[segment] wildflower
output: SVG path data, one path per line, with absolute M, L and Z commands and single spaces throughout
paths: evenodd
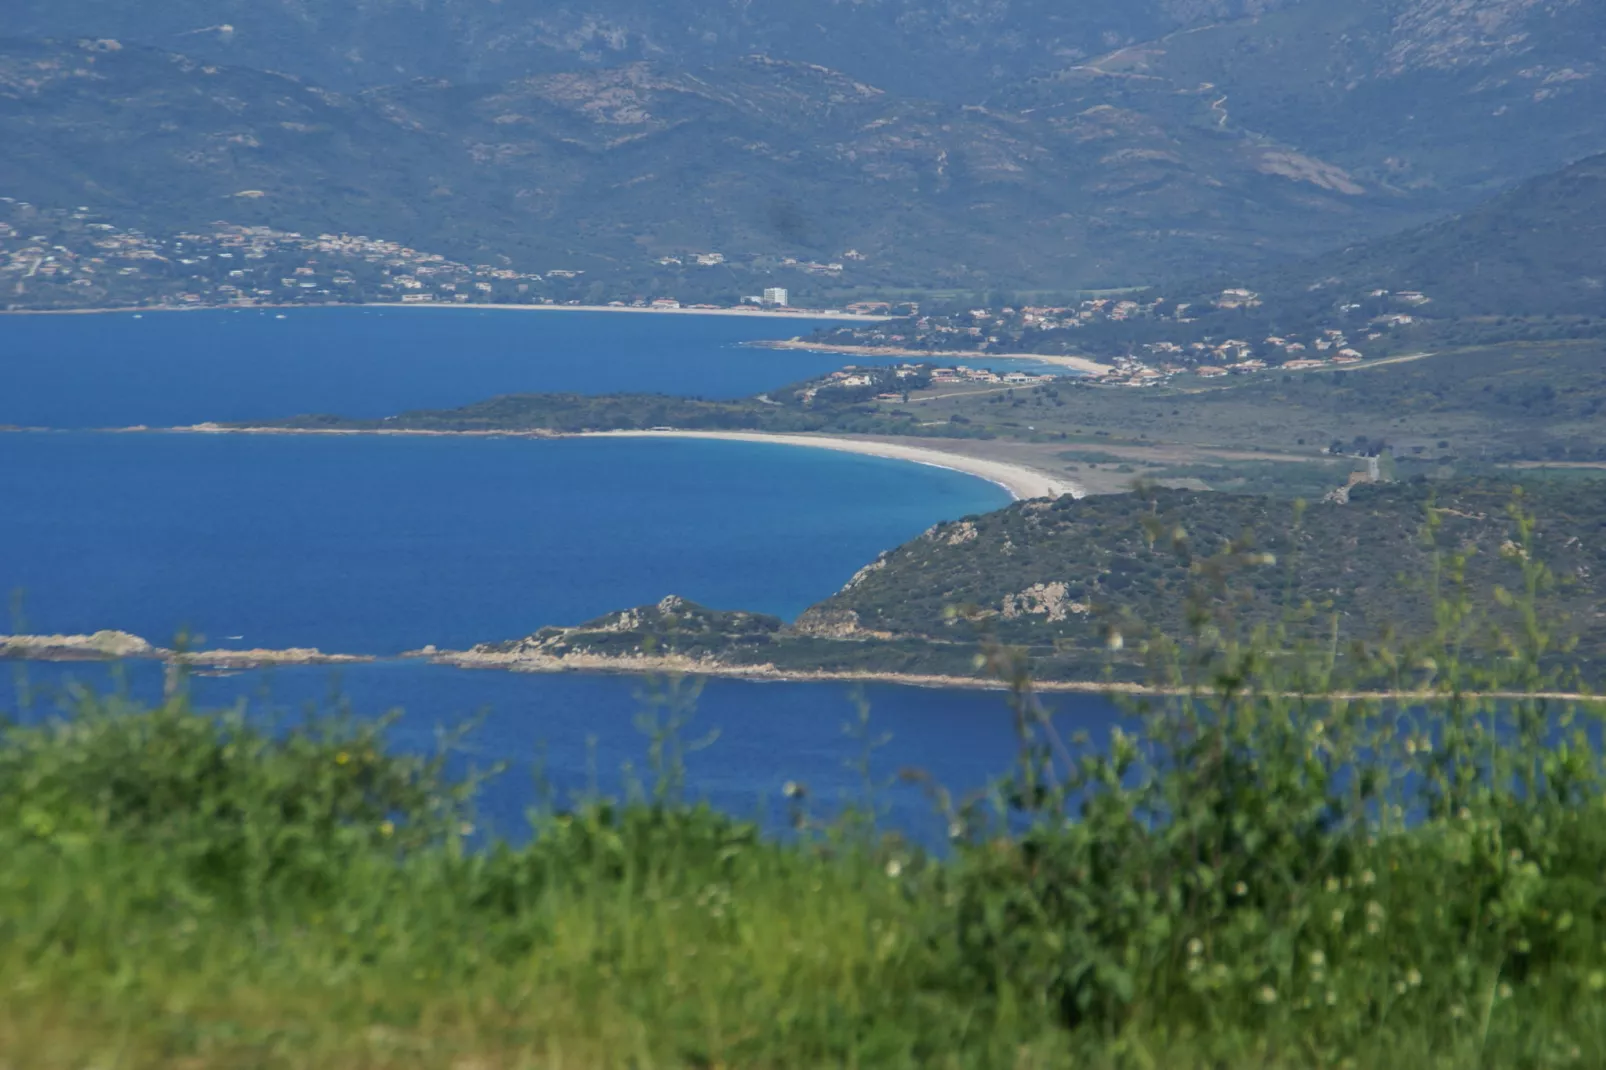
M 341 751 L 336 754 L 335 760 L 336 764 L 343 766 L 349 763 L 350 759 L 350 755 L 346 751 Z
M 952 821 L 948 827 L 948 834 L 951 839 L 960 839 L 964 834 L 964 825 L 958 821 Z
M 1519 864 L 1523 859 L 1523 853 L 1520 849 L 1514 848 L 1509 853 L 1509 859 L 1512 864 Z
M 1328 990 L 1325 995 L 1325 1004 L 1330 1007 L 1336 1005 L 1337 1001 L 1337 996 L 1335 992 L 1331 990 Z
M 1259 989 L 1258 998 L 1261 1003 L 1269 1005 L 1276 1002 L 1277 998 L 1277 994 L 1274 988 L 1270 985 L 1264 985 Z
M 1315 968 L 1320 968 L 1325 965 L 1325 954 L 1319 949 L 1311 952 L 1308 958 L 1310 965 Z
M 1469 807 L 1463 806 L 1457 812 L 1458 818 L 1464 821 L 1470 821 L 1473 815 Z
M 386 820 L 379 825 L 379 830 L 383 836 L 388 838 L 394 834 L 395 830 L 395 826 L 392 821 Z
M 464 822 L 459 825 L 459 833 L 463 836 L 469 836 L 474 833 L 475 827 L 472 823 Z
M 1460 1020 L 1465 1014 L 1465 1008 L 1459 1004 L 1454 1004 L 1449 1009 L 1449 1014 L 1452 1020 Z
M 1375 900 L 1369 900 L 1366 905 L 1366 912 L 1369 917 L 1378 919 L 1382 919 L 1386 913 L 1381 903 Z
M 1342 925 L 1345 917 L 1345 911 L 1342 909 L 1334 909 L 1331 913 L 1331 925 L 1336 928 Z
M 1233 889 L 1234 895 L 1241 897 L 1247 895 L 1247 886 L 1244 881 L 1239 881 L 1234 884 Z
M 1406 973 L 1405 980 L 1407 985 L 1414 988 L 1420 985 L 1422 981 L 1422 976 L 1416 968 L 1412 967 Z
M 786 798 L 795 799 L 803 797 L 806 793 L 806 789 L 797 782 L 788 780 L 783 786 L 783 794 Z
M 1325 890 L 1329 893 L 1337 893 L 1340 889 L 1340 883 L 1336 877 L 1328 877 L 1325 883 Z
M 1509 999 L 1513 994 L 1513 990 L 1510 983 L 1502 982 L 1497 989 L 1498 996 L 1502 999 Z
M 1321 719 L 1317 719 L 1312 724 L 1311 728 L 1312 734 L 1318 736 L 1322 735 L 1325 729 L 1324 723 Z
M 1107 649 L 1111 651 L 1119 651 L 1123 649 L 1124 645 L 1124 636 L 1118 631 L 1112 630 L 1108 635 L 1106 641 Z
M 902 862 L 896 858 L 888 860 L 885 870 L 888 877 L 895 879 L 899 877 L 902 871 Z
M 1193 938 L 1188 943 L 1187 948 L 1189 955 L 1194 956 L 1202 955 L 1204 948 L 1202 941 L 1197 938 Z
M 1407 986 L 1405 981 L 1402 980 L 1395 982 L 1394 990 L 1397 995 L 1403 995 L 1407 990 Z
M 1361 882 L 1363 886 L 1372 886 L 1375 882 L 1375 875 L 1372 870 L 1368 869 L 1361 874 Z

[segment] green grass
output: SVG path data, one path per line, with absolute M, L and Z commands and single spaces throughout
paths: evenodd
M 950 823 L 947 850 L 929 855 L 851 815 L 819 825 L 800 796 L 786 837 L 678 799 L 674 740 L 659 735 L 659 784 L 631 800 L 534 811 L 529 842 L 470 847 L 474 785 L 448 779 L 444 761 L 388 753 L 382 725 L 340 716 L 261 726 L 241 710 L 196 711 L 180 693 L 154 709 L 89 694 L 48 722 L 0 733 L 0 1060 L 7 1067 L 1089 1067 L 1588 1067 L 1606 1064 L 1606 778 L 1598 705 L 1543 696 L 1565 681 L 1539 669 L 1551 640 L 1531 606 L 1550 578 L 1517 540 L 1522 585 L 1478 596 L 1459 587 L 1460 562 L 1445 560 L 1430 629 L 1339 658 L 1263 624 L 1241 629 L 1223 610 L 1197 613 L 1186 635 L 1147 647 L 1158 679 L 1179 690 L 1129 703 L 1127 722 L 1108 739 L 1061 738 L 1036 702 L 1017 650 L 989 646 L 990 667 L 1006 682 L 1020 742 L 1019 761 L 973 800 L 932 793 Z M 1365 662 L 1369 676 L 1431 697 L 1350 696 L 1339 668 Z M 1492 632 L 1488 603 L 1509 602 L 1506 627 Z

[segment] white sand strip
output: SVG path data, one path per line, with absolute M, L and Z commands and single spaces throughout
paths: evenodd
M 971 457 L 955 452 L 869 440 L 814 435 L 682 430 L 591 432 L 579 437 L 622 437 L 693 438 L 788 445 L 835 450 L 934 466 L 977 476 L 1003 487 L 1016 499 L 1055 498 L 1068 494 L 1080 499 L 1085 494 L 1081 487 L 1049 474 L 1020 464 Z
M 989 361 L 1027 361 L 1064 367 L 1091 376 L 1100 376 L 1115 370 L 1112 366 L 1081 356 L 1030 353 L 996 353 L 977 351 L 937 351 L 888 346 L 866 346 L 817 343 L 799 337 L 788 340 L 758 340 L 742 343 L 748 347 L 797 350 L 826 354 L 854 355 L 876 357 L 904 357 L 915 358 L 922 363 L 950 366 L 961 363 L 984 364 Z

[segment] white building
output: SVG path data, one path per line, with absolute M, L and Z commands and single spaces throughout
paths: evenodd
M 786 307 L 789 303 L 789 296 L 787 288 L 771 287 L 763 290 L 763 304 L 771 306 Z

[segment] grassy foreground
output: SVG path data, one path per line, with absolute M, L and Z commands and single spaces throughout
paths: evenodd
M 1588 1067 L 1606 1065 L 1606 774 L 1596 705 L 1547 699 L 1548 637 L 1533 606 L 1547 575 L 1512 545 L 1529 590 L 1490 594 L 1522 623 L 1497 635 L 1448 569 L 1432 635 L 1345 653 L 1303 650 L 1269 628 L 1238 635 L 1223 616 L 1200 610 L 1188 640 L 1152 652 L 1183 693 L 1131 708 L 1130 723 L 1107 740 L 1060 739 L 1004 647 L 990 651 L 1017 716 L 1020 762 L 976 800 L 933 799 L 950 817 L 951 849 L 929 856 L 850 817 L 819 827 L 796 798 L 797 834 L 780 838 L 680 799 L 672 760 L 644 798 L 534 814 L 529 843 L 470 848 L 473 785 L 450 781 L 441 761 L 388 753 L 380 724 L 337 718 L 267 731 L 238 711 L 195 711 L 180 694 L 156 709 L 91 695 L 54 722 L 0 733 L 0 1067 L 20 1068 L 933 1066 L 938 1067 Z M 1430 698 L 1344 698 L 1339 668 L 1362 663 Z M 1533 697 L 1480 699 L 1490 689 Z

